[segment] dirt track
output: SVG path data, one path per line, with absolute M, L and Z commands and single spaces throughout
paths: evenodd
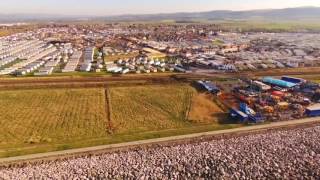
M 51 88 L 72 88 L 95 87 L 119 86 L 124 86 L 137 85 L 161 84 L 168 84 L 172 83 L 187 82 L 185 81 L 177 80 L 172 77 L 120 77 L 122 78 L 114 77 L 103 77 L 87 78 L 83 77 L 81 78 L 66 78 L 60 79 L 62 78 L 36 79 L 30 79 L 4 80 L 0 80 L 0 89 L 28 89 Z
M 136 75 L 122 76 L 88 77 L 57 77 L 23 78 L 0 78 L 0 89 L 28 89 L 51 88 L 73 88 L 94 87 L 119 86 L 121 86 L 159 84 L 182 83 L 188 83 L 192 82 L 196 80 L 206 79 L 225 78 L 255 77 L 268 76 L 295 75 L 320 75 L 320 68 L 316 68 L 308 71 L 305 69 L 297 69 L 299 70 L 290 69 L 281 71 L 277 70 L 272 70 L 257 72 L 225 73 L 203 74 L 194 74 L 186 73 L 188 74 L 152 75 Z
M 276 69 L 261 71 L 244 72 L 232 73 L 220 73 L 198 74 L 191 73 L 181 74 L 160 74 L 152 75 L 154 74 L 143 75 L 145 74 L 137 75 L 126 75 L 124 76 L 120 75 L 108 76 L 86 77 L 39 77 L 37 78 L 33 77 L 11 78 L 0 78 L 0 87 L 10 87 L 19 86 L 23 87 L 30 86 L 34 86 L 46 84 L 53 84 L 57 85 L 62 84 L 79 84 L 110 83 L 115 82 L 122 83 L 126 83 L 138 81 L 144 81 L 150 83 L 163 83 L 167 82 L 180 81 L 189 82 L 195 80 L 206 78 L 228 78 L 249 77 L 270 76 L 293 75 L 320 75 L 320 68 L 316 67 L 317 68 L 308 68 L 286 69 Z

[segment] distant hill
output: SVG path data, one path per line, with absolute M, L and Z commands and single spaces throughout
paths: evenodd
M 104 17 L 105 19 L 115 21 L 162 21 L 166 20 L 183 21 L 207 21 L 240 20 L 253 20 L 276 21 L 319 21 L 320 17 L 320 7 L 302 7 L 298 8 L 275 9 L 265 10 L 261 10 L 239 11 L 231 11 L 223 10 L 204 12 L 184 13 L 162 14 L 135 15 L 128 15 L 116 16 Z
M 70 16 L 54 14 L 1 14 L 1 11 L 0 14 L 0 23 L 6 23 L 25 22 L 40 22 L 59 21 L 68 21 L 77 20 L 82 18 L 84 17 L 78 16 Z
M 255 20 L 279 22 L 283 21 L 308 22 L 312 22 L 319 21 L 320 17 L 320 7 L 301 7 L 297 8 L 275 9 L 260 10 L 238 11 L 219 10 L 215 11 L 203 12 L 190 12 L 182 13 L 160 14 L 132 15 L 106 16 L 101 16 L 97 17 L 89 16 L 68 16 L 62 15 L 40 14 L 0 14 L 0 23 L 6 22 L 39 21 L 59 21 L 82 20 L 91 20 L 114 21 L 124 21 L 128 22 L 141 21 L 179 21 L 183 22 L 196 21 L 213 21 L 236 20 Z

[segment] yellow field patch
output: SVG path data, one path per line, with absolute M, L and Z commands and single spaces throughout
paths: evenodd
M 110 103 L 111 119 L 116 133 L 140 132 L 143 131 L 152 131 L 175 128 L 183 127 L 189 124 L 186 120 L 186 114 L 189 108 L 192 96 L 196 93 L 194 89 L 188 86 L 182 86 L 148 86 L 124 87 L 110 88 L 110 97 L 111 101 Z
M 224 115 L 225 113 L 213 102 L 213 98 L 211 94 L 207 94 L 201 93 L 203 94 L 198 94 L 193 97 L 192 100 L 191 110 L 190 110 L 188 118 L 192 121 L 198 123 L 217 123 L 220 117 Z
M 79 141 L 87 139 L 106 136 L 107 134 L 106 127 L 105 98 L 103 89 L 57 89 L 47 90 L 28 90 L 6 91 L 0 91 L 0 147 L 8 147 L 15 146 L 19 144 L 22 146 L 35 143 L 47 143 L 75 141 Z

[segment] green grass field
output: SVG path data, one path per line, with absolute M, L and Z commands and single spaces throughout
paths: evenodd
M 150 85 L 148 86 L 110 87 L 107 92 L 108 101 L 106 101 L 105 89 L 101 88 L 73 89 L 48 89 L 26 90 L 8 90 L 0 92 L 0 157 L 5 157 L 68 149 L 139 140 L 208 131 L 222 129 L 238 127 L 240 125 L 234 124 L 219 124 L 217 118 L 222 112 L 213 102 L 190 86 L 186 85 Z

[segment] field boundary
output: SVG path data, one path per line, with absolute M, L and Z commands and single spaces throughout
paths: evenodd
M 319 75 L 320 67 L 312 69 L 311 68 L 311 72 L 301 72 L 297 70 L 289 71 L 290 69 L 274 72 L 267 71 L 255 72 L 224 73 L 199 73 L 191 74 L 187 73 L 183 74 L 166 74 L 162 75 L 142 76 L 119 76 L 85 77 L 50 77 L 28 78 L 0 78 L 0 89 L 3 90 L 30 89 L 49 88 L 76 88 L 99 87 L 103 87 L 117 85 L 123 86 L 130 85 L 140 85 L 159 84 L 182 83 L 188 83 L 201 79 L 205 78 L 209 79 L 223 77 L 223 78 L 246 77 L 250 77 L 257 76 L 255 77 L 266 76 L 295 75 Z
M 112 134 L 113 132 L 113 127 L 111 117 L 111 109 L 112 111 L 110 103 L 110 97 L 108 88 L 106 88 L 104 89 L 105 97 L 105 107 L 106 115 L 107 127 L 108 133 Z
M 187 107 L 185 115 L 185 121 L 189 121 L 189 115 L 192 108 L 192 102 L 194 95 L 194 93 L 193 95 L 191 91 L 190 93 L 188 89 L 187 96 L 188 100 L 187 101 Z
M 131 148 L 144 147 L 142 146 L 148 147 L 156 145 L 168 145 L 178 143 L 183 143 L 195 141 L 200 142 L 207 139 L 225 138 L 245 135 L 253 133 L 258 133 L 265 132 L 273 130 L 282 129 L 286 129 L 304 127 L 312 126 L 320 124 L 320 120 L 319 116 L 314 118 L 309 118 L 297 120 L 277 122 L 268 124 L 255 125 L 231 129 L 214 131 L 199 133 L 185 135 L 175 136 L 153 139 L 143 140 L 116 144 L 104 145 L 99 146 L 67 150 L 35 154 L 14 157 L 4 158 L 0 158 L 0 165 L 3 166 L 14 164 L 19 164 L 27 162 L 32 162 L 56 160 L 66 158 L 76 157 L 80 157 L 86 155 L 93 155 L 106 153 L 110 152 L 121 151 L 127 150 Z

